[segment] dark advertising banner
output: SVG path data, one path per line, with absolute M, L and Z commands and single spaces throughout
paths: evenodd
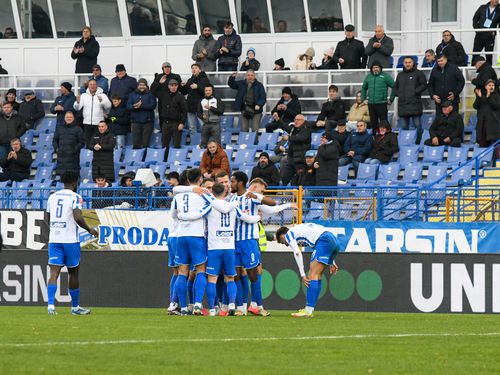
M 335 276 L 324 275 L 318 310 L 392 312 L 500 313 L 500 255 L 453 255 L 361 254 L 343 253 L 336 258 L 341 269 Z M 167 307 L 170 273 L 167 267 L 167 252 L 109 252 L 85 251 L 82 256 L 81 277 L 82 305 L 106 307 Z M 46 251 L 2 251 L 0 255 L 0 306 L 11 305 L 42 305 L 46 304 L 47 256 Z M 295 309 L 303 307 L 305 303 L 304 290 L 292 254 L 288 252 L 263 253 L 263 295 L 268 309 Z M 69 303 L 65 273 L 56 297 L 59 303 Z

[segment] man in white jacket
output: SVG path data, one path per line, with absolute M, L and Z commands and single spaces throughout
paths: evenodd
M 78 95 L 74 104 L 74 109 L 78 111 L 83 109 L 84 138 L 86 147 L 90 149 L 90 143 L 97 129 L 97 127 L 100 121 L 104 121 L 104 115 L 111 107 L 111 103 L 108 97 L 103 92 L 101 88 L 97 86 L 97 82 L 92 79 L 88 81 L 88 87 L 85 93 Z

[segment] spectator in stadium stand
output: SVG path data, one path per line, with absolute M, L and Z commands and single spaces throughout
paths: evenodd
M 0 63 L 0 75 L 8 75 L 8 72 L 5 68 L 4 69 Z M 0 57 L 0 61 L 2 60 Z
M 8 102 L 4 102 L 2 105 L 2 112 L 0 115 L 0 158 L 4 157 L 9 153 L 10 149 L 10 140 L 14 138 L 19 138 L 25 133 L 26 129 L 25 123 L 13 109 L 12 103 Z
M 155 187 L 159 187 L 163 185 L 163 181 L 160 174 L 158 172 L 154 172 L 154 175 L 156 182 L 153 186 Z
M 92 208 L 96 209 L 108 207 L 113 206 L 113 190 L 109 189 L 111 185 L 106 179 L 104 175 L 100 175 L 95 178 L 95 186 L 92 190 Z
M 115 77 L 112 78 L 110 83 L 109 94 L 110 97 L 117 95 L 121 97 L 124 102 L 128 102 L 128 98 L 131 92 L 137 89 L 137 82 L 136 78 L 132 77 L 127 74 L 125 66 L 122 64 L 117 64 L 115 70 Z
M 477 141 L 480 147 L 487 147 L 491 145 L 499 139 L 500 139 L 500 126 L 499 122 L 500 116 L 500 95 L 495 85 L 496 81 L 490 79 L 487 82 L 484 89 L 477 87 L 475 90 L 476 98 L 473 106 L 477 111 L 477 123 L 476 127 Z
M 269 154 L 266 152 L 262 152 L 259 157 L 259 160 L 256 166 L 252 170 L 250 181 L 256 178 L 261 178 L 266 182 L 268 186 L 279 186 L 280 180 L 280 173 L 274 164 L 270 160 Z
M 261 64 L 260 63 L 255 57 L 256 56 L 256 52 L 255 48 L 252 47 L 248 49 L 245 61 L 241 64 L 240 71 L 247 71 L 250 69 L 257 71 L 259 70 Z
M 108 182 L 115 182 L 115 173 L 113 153 L 116 143 L 115 136 L 110 131 L 106 122 L 101 120 L 98 125 L 98 132 L 92 137 L 91 144 L 91 149 L 93 150 L 92 171 L 92 176 L 94 180 L 99 176 L 104 176 Z
M 29 179 L 31 170 L 32 158 L 31 151 L 30 151 L 23 147 L 19 138 L 13 138 L 10 142 L 10 150 L 7 155 L 0 158 L 0 165 L 3 170 L 0 174 L 0 181 L 20 181 L 25 179 Z
M 257 132 L 259 128 L 263 110 L 263 106 L 265 105 L 267 99 L 264 87 L 256 78 L 255 72 L 252 70 L 248 70 L 245 75 L 245 79 L 236 81 L 237 72 L 235 72 L 229 77 L 228 84 L 232 89 L 237 90 L 234 106 L 235 110 L 241 111 L 241 131 L 246 132 L 250 131 Z
M 482 89 L 484 93 L 485 87 L 487 81 L 492 80 L 496 83 L 498 78 L 496 72 L 490 64 L 486 62 L 486 59 L 482 56 L 478 56 L 473 60 L 472 64 L 476 69 L 477 74 L 476 78 L 472 79 L 471 83 L 475 86 Z
M 35 93 L 31 90 L 24 93 L 24 100 L 20 103 L 18 112 L 20 117 L 24 120 L 28 129 L 34 129 L 39 121 L 40 120 L 45 117 L 45 111 L 43 105 L 40 99 L 36 98 Z
M 292 69 L 295 70 L 307 70 L 312 69 L 313 59 L 315 55 L 315 51 L 313 47 L 308 47 L 305 52 L 305 53 L 298 55 L 296 59 L 293 64 Z
M 103 92 L 101 88 L 97 87 L 97 84 L 95 80 L 89 80 L 87 89 L 84 94 L 78 95 L 74 104 L 74 109 L 77 111 L 83 110 L 83 118 L 84 136 L 86 147 L 90 149 L 93 149 L 91 145 L 92 139 L 96 132 L 97 126 L 100 122 L 104 120 L 104 115 L 111 107 L 111 103 L 108 98 Z
M 282 93 L 281 97 L 273 109 L 271 110 L 272 120 L 269 124 L 266 125 L 266 132 L 272 132 L 278 129 L 288 132 L 291 130 L 289 124 L 294 121 L 296 115 L 301 113 L 301 105 L 299 100 L 297 96 L 293 94 L 291 88 L 287 86 L 282 89 Z
M 434 50 L 433 49 L 429 49 L 425 51 L 425 55 L 422 64 L 422 68 L 434 68 L 437 62 L 436 61 L 436 55 Z
M 19 104 L 16 99 L 17 95 L 17 92 L 15 88 L 10 88 L 7 92 L 5 96 L 5 99 L 6 101 L 11 103 L 13 107 L 13 108 L 17 113 L 19 110 Z
M 126 107 L 127 103 L 124 103 L 119 96 L 115 95 L 111 100 L 112 102 L 112 106 L 109 112 L 105 117 L 111 132 L 115 135 L 117 148 L 125 148 L 127 136 L 131 131 L 130 111 Z
M 92 73 L 92 67 L 97 64 L 97 58 L 99 54 L 100 48 L 99 44 L 93 35 L 90 27 L 85 26 L 82 31 L 82 38 L 77 41 L 74 45 L 71 55 L 72 59 L 76 60 L 75 73 Z
M 165 155 L 165 161 L 167 160 L 170 146 L 170 141 L 173 140 L 173 148 L 180 148 L 181 144 L 181 137 L 187 117 L 187 102 L 183 95 L 178 92 L 179 82 L 172 77 L 168 83 L 168 91 L 161 90 L 152 92 L 158 99 L 158 111 L 162 135 L 162 147 L 166 148 Z
M 134 92 L 130 93 L 127 104 L 127 108 L 130 112 L 132 137 L 133 141 L 133 148 L 136 149 L 149 147 L 150 138 L 153 131 L 153 125 L 155 117 L 154 111 L 156 107 L 156 97 L 150 93 L 147 80 L 141 77 L 138 81 L 137 88 Z
M 208 72 L 212 72 L 216 71 L 216 58 L 214 54 L 214 50 L 216 42 L 212 34 L 212 29 L 210 25 L 203 25 L 202 32 L 198 40 L 194 44 L 192 52 L 192 59 L 200 66 L 202 71 Z
M 219 37 L 214 47 L 214 55 L 217 60 L 218 58 L 218 71 L 238 71 L 238 60 L 242 52 L 242 42 L 240 36 L 236 32 L 232 23 L 228 21 L 224 26 L 224 34 Z
M 452 101 L 455 112 L 459 110 L 460 95 L 465 85 L 464 76 L 458 67 L 449 61 L 445 55 L 438 55 L 437 60 L 437 64 L 431 72 L 428 83 L 429 96 L 434 100 L 436 107 L 436 116 L 441 115 L 441 104 L 445 101 Z
M 367 131 L 367 124 L 360 120 L 357 125 L 357 131 L 351 131 L 345 142 L 344 147 L 345 155 L 339 159 L 339 166 L 344 166 L 352 163 L 354 167 L 355 171 L 357 171 L 359 164 L 363 162 L 367 158 L 371 151 L 373 146 L 373 138 Z
M 373 147 L 368 157 L 364 162 L 368 164 L 385 164 L 391 161 L 395 153 L 399 152 L 398 138 L 396 134 L 391 131 L 391 125 L 386 121 L 381 121 L 379 127 L 378 131 L 374 138 Z
M 338 172 L 340 152 L 341 152 L 339 143 L 332 137 L 332 133 L 324 132 L 321 137 L 321 143 L 318 149 L 314 164 L 314 168 L 316 169 L 316 186 L 337 186 L 338 178 Z
M 65 116 L 68 111 L 74 112 L 74 102 L 76 101 L 76 97 L 72 91 L 72 87 L 71 83 L 67 82 L 63 82 L 60 86 L 60 93 L 61 95 L 57 97 L 50 107 L 50 111 L 52 114 L 56 114 L 57 118 L 56 123 L 57 127 L 65 124 Z
M 109 87 L 109 82 L 108 78 L 104 77 L 102 73 L 101 65 L 97 64 L 92 67 L 92 76 L 90 76 L 88 80 L 93 79 L 97 82 L 97 86 L 103 89 L 104 94 L 108 95 Z M 81 94 L 85 92 L 88 86 L 88 81 L 85 81 L 81 87 L 80 88 L 80 92 Z
M 187 119 L 189 131 L 191 137 L 200 130 L 202 124 L 198 117 L 198 108 L 200 103 L 204 96 L 204 88 L 211 83 L 206 73 L 201 70 L 201 66 L 194 62 L 191 66 L 192 75 L 186 82 L 181 84 L 179 90 L 183 95 L 187 95 Z
M 279 163 L 280 166 L 279 171 L 280 169 L 281 180 L 284 186 L 288 185 L 292 176 L 290 173 L 290 168 L 287 167 L 288 161 L 288 144 L 289 144 L 288 140 L 289 136 L 287 132 L 282 132 L 281 136 L 274 149 L 274 155 L 270 155 L 270 161 L 273 163 Z
M 221 142 L 221 137 L 220 116 L 222 116 L 224 112 L 224 105 L 220 98 L 214 94 L 214 85 L 209 84 L 204 87 L 204 96 L 198 105 L 198 116 L 202 122 L 200 147 L 204 149 L 207 145 L 209 140 L 214 140 L 220 144 Z
M 334 51 L 332 47 L 331 47 L 324 51 L 323 57 L 321 63 L 321 65 L 317 65 L 313 62 L 312 67 L 314 69 L 323 70 L 327 70 L 338 69 L 338 64 L 333 58 Z
M 179 185 L 179 173 L 177 172 L 171 172 L 166 175 L 166 179 L 169 187 L 173 187 L 172 188 Z
M 473 17 L 473 29 L 495 29 L 500 27 L 500 8 L 498 0 L 490 0 L 489 2 L 480 6 L 479 7 Z M 474 40 L 473 51 L 478 52 L 482 51 L 484 47 L 485 52 L 492 52 L 494 49 L 496 34 L 495 30 L 490 32 L 476 32 Z M 492 64 L 492 55 L 488 54 L 486 58 L 490 67 Z M 473 59 L 479 55 L 473 55 Z
M 339 157 L 344 156 L 345 154 L 344 150 L 345 140 L 346 142 L 348 135 L 349 137 L 349 133 L 346 128 L 346 124 L 345 120 L 340 120 L 339 122 L 338 120 L 335 130 L 331 132 L 331 136 L 332 140 L 336 140 L 340 146 L 339 151 Z
M 316 186 L 316 169 L 314 166 L 315 159 L 317 154 L 317 150 L 308 150 L 305 154 L 305 168 L 296 174 L 293 178 L 291 182 L 292 186 Z
M 288 160 L 287 167 L 291 176 L 301 172 L 304 170 L 306 165 L 305 160 L 305 154 L 311 147 L 311 131 L 306 125 L 305 117 L 301 114 L 299 114 L 295 117 L 289 137 L 288 156 Z
M 230 174 L 230 166 L 229 159 L 226 153 L 222 147 L 217 142 L 212 140 L 208 142 L 207 148 L 203 154 L 200 165 L 200 169 L 204 177 L 207 178 L 209 177 L 214 178 L 217 173 L 223 170 Z
M 374 61 L 371 66 L 370 72 L 365 78 L 362 85 L 362 100 L 368 105 L 370 120 L 369 128 L 373 129 L 375 133 L 379 122 L 379 121 L 388 119 L 388 106 L 394 98 L 394 90 L 391 90 L 391 96 L 388 100 L 388 89 L 394 87 L 394 81 L 391 75 L 384 72 L 381 63 Z
M 401 128 L 407 130 L 410 128 L 410 120 L 412 120 L 414 125 L 417 130 L 417 135 L 416 144 L 419 145 L 421 140 L 422 132 L 421 117 L 423 113 L 423 104 L 421 96 L 427 90 L 427 81 L 424 73 L 416 68 L 415 62 L 411 56 L 406 56 L 403 62 L 403 70 L 398 74 L 395 82 L 393 91 L 398 98 L 398 115 L 402 122 Z
M 71 111 L 66 111 L 64 119 L 64 123 L 56 129 L 53 140 L 53 146 L 54 150 L 57 154 L 57 159 L 56 174 L 60 176 L 67 171 L 80 171 L 80 151 L 85 145 L 83 131 L 75 122 L 75 114 Z
M 349 24 L 345 26 L 345 34 L 346 38 L 337 44 L 333 57 L 334 61 L 339 64 L 340 69 L 365 69 L 367 58 L 365 52 L 365 47 L 363 42 L 355 38 L 354 35 L 355 27 Z
M 363 121 L 366 123 L 370 123 L 369 109 L 368 104 L 363 101 L 361 91 L 357 91 L 354 104 L 350 107 L 349 113 L 347 117 L 347 131 L 356 130 L 357 122 L 359 121 Z
M 441 116 L 436 116 L 436 118 L 433 122 L 429 130 L 430 138 L 425 141 L 425 145 L 432 146 L 448 145 L 454 147 L 460 147 L 463 140 L 464 125 L 462 116 L 455 110 L 451 101 L 444 101 L 441 106 L 442 114 Z
M 158 99 L 161 92 L 169 92 L 169 87 L 168 87 L 170 80 L 175 79 L 180 86 L 182 81 L 181 76 L 177 74 L 172 72 L 172 65 L 168 62 L 164 62 L 162 65 L 162 73 L 159 74 L 155 73 L 155 77 L 153 82 L 151 86 L 151 91 Z
M 277 71 L 286 70 L 290 70 L 290 68 L 286 67 L 285 66 L 285 62 L 283 58 L 278 58 L 280 59 L 275 60 L 274 65 L 274 69 L 272 70 Z
M 126 203 L 130 204 L 131 206 L 135 206 L 136 202 L 137 194 L 135 189 L 120 189 L 118 193 L 120 197 L 117 203 L 119 204 Z M 120 178 L 120 187 L 127 188 L 133 187 L 133 182 L 135 178 L 136 173 L 132 171 L 128 171 Z M 138 199 L 136 203 L 139 203 Z
M 346 116 L 347 105 L 338 94 L 338 87 L 335 85 L 330 85 L 328 89 L 328 100 L 324 103 L 322 105 L 321 111 L 316 120 L 316 127 L 323 129 L 329 134 L 337 125 L 338 121 L 345 120 Z
M 443 37 L 442 42 L 437 46 L 436 51 L 437 56 L 441 55 L 445 55 L 450 63 L 459 66 L 467 66 L 467 56 L 463 46 L 460 42 L 456 41 L 454 35 L 449 30 L 445 30 L 442 35 Z
M 382 68 L 391 68 L 391 56 L 394 49 L 394 45 L 393 41 L 390 37 L 386 35 L 384 29 L 380 24 L 375 27 L 375 34 L 368 42 L 365 49 L 365 53 L 368 58 L 368 68 L 371 68 L 375 62 L 378 62 Z

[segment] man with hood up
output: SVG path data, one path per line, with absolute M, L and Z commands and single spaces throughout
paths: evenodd
M 192 59 L 200 66 L 201 70 L 207 72 L 211 72 L 216 70 L 216 58 L 214 55 L 214 47 L 217 41 L 213 38 L 211 26 L 205 24 L 202 29 L 202 33 L 199 38 L 194 44 L 192 52 Z

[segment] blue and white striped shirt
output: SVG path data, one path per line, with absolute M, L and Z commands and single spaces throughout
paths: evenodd
M 238 219 L 236 220 L 235 235 L 235 240 L 240 241 L 256 239 L 258 240 L 259 236 L 259 230 L 258 223 L 250 224 Z M 244 195 L 241 196 L 235 195 L 230 196 L 230 201 L 238 201 L 239 203 L 238 207 L 242 212 L 247 214 L 253 216 L 258 214 L 258 207 L 261 203 L 261 200 L 248 198 Z

